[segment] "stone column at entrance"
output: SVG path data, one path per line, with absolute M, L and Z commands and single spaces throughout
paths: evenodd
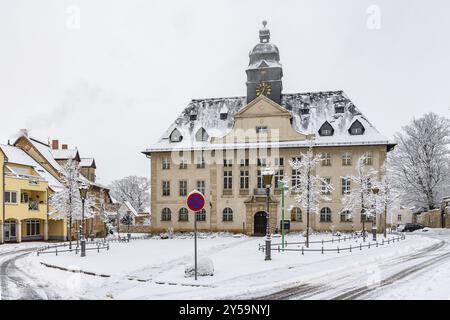
M 44 224 L 44 241 L 48 241 L 48 220 L 46 220 Z
M 4 232 L 3 225 L 3 221 L 0 221 L 0 244 L 3 244 L 4 242 Z
M 16 242 L 19 243 L 22 241 L 22 225 L 21 221 L 18 221 L 16 224 Z

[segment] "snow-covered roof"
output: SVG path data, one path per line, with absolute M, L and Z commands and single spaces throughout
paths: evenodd
M 80 167 L 94 168 L 96 167 L 95 163 L 95 159 L 93 158 L 81 158 L 80 165 Z
M 316 138 L 314 144 L 318 146 L 351 145 L 379 145 L 394 144 L 376 130 L 376 129 L 358 109 L 342 90 L 325 92 L 286 94 L 282 94 L 281 106 L 292 114 L 292 127 L 301 134 L 315 134 Z M 227 145 L 211 144 L 211 137 L 223 137 L 231 131 L 234 125 L 234 115 L 246 106 L 246 97 L 232 97 L 226 98 L 192 100 L 175 121 L 163 135 L 156 144 L 145 150 L 144 153 L 191 149 L 204 149 L 227 148 Z M 358 119 L 364 127 L 364 135 L 350 135 L 349 128 Z M 320 128 L 326 121 L 334 128 L 333 136 L 322 136 L 318 134 Z M 307 141 L 288 141 L 278 143 L 277 147 L 298 147 L 307 145 Z M 197 141 L 196 134 L 201 128 L 205 129 L 210 138 L 206 141 Z M 176 128 L 183 137 L 180 142 L 170 142 L 170 135 Z M 220 110 L 228 109 L 228 116 L 225 120 L 220 118 Z M 196 120 L 191 120 L 190 116 L 193 112 L 197 114 Z M 250 144 L 242 144 L 243 148 L 254 147 Z M 239 148 L 239 144 L 233 144 L 231 148 Z
M 55 160 L 70 160 L 79 159 L 78 149 L 51 149 L 51 152 Z
M 1 150 L 2 149 L 8 160 L 8 163 L 22 165 L 32 167 L 37 173 L 43 179 L 48 182 L 49 186 L 55 191 L 59 190 L 63 187 L 61 183 L 47 171 L 37 162 L 31 157 L 21 149 L 17 147 L 9 145 L 0 145 Z
M 125 209 L 126 210 L 131 212 L 135 217 L 139 215 L 138 214 L 137 212 L 134 208 L 129 201 L 125 201 L 122 205 L 119 210 L 122 211 Z

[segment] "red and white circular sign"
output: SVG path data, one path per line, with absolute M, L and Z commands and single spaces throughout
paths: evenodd
M 203 194 L 198 191 L 194 190 L 188 195 L 187 200 L 186 202 L 189 209 L 195 212 L 201 211 L 204 207 L 205 203 L 205 199 Z

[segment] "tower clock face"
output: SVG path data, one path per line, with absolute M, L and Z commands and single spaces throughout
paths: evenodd
M 264 95 L 266 96 L 270 96 L 271 94 L 271 89 L 272 91 L 270 84 L 269 84 L 265 82 L 261 82 L 257 85 L 256 90 L 256 96 Z

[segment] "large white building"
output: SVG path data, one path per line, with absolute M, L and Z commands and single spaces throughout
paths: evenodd
M 298 173 L 290 167 L 289 160 L 300 157 L 313 138 L 314 152 L 323 154 L 322 164 L 316 171 L 331 182 L 335 189 L 330 196 L 331 200 L 321 204 L 320 212 L 311 216 L 311 226 L 315 229 L 327 230 L 334 228 L 348 231 L 361 229 L 361 218 L 349 219 L 343 212 L 341 197 L 351 188 L 350 183 L 341 177 L 354 173 L 357 159 L 364 154 L 368 155 L 367 164 L 380 172 L 387 155 L 394 145 L 377 131 L 343 91 L 287 94 L 282 93 L 282 81 L 283 71 L 277 46 L 270 42 L 270 32 L 265 25 L 260 31 L 260 41 L 250 53 L 250 61 L 247 71 L 247 97 L 201 99 L 192 100 L 157 142 L 143 152 L 151 158 L 151 198 L 152 228 L 156 231 L 163 231 L 170 227 L 177 231 L 188 231 L 193 229 L 193 214 L 188 211 L 185 203 L 187 194 L 194 189 L 204 192 L 207 202 L 204 211 L 195 214 L 200 230 L 243 232 L 256 235 L 264 234 L 267 223 L 266 214 L 266 199 L 261 172 L 269 164 L 275 171 L 275 181 L 270 198 L 270 226 L 273 231 L 281 223 L 280 190 L 276 188 L 278 181 L 286 175 L 295 185 Z M 286 201 L 287 212 L 285 219 L 289 220 L 290 230 L 304 230 L 306 222 L 305 210 L 297 205 L 293 193 L 288 193 Z

